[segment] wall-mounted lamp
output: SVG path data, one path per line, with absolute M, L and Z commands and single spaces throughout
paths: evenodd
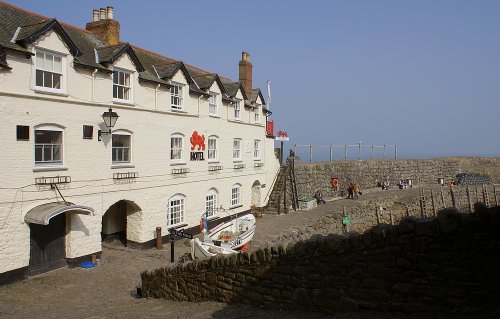
M 99 140 L 100 140 L 102 135 L 106 134 L 110 134 L 112 133 L 112 129 L 116 123 L 117 120 L 119 116 L 118 115 L 116 112 L 113 112 L 112 108 L 109 108 L 108 111 L 103 113 L 102 116 L 103 119 L 106 126 L 109 130 L 108 132 L 99 131 Z

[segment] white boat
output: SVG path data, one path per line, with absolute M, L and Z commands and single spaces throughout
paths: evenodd
M 227 222 L 223 223 L 208 231 L 207 213 L 205 213 L 202 218 L 201 224 L 203 227 L 204 236 L 203 241 L 196 239 L 191 240 L 191 254 L 193 259 L 210 257 L 219 254 L 226 254 L 237 253 L 239 249 L 252 240 L 256 227 L 256 222 L 255 217 L 251 214 L 247 214 L 233 219 Z
M 225 248 L 217 245 L 202 241 L 197 238 L 191 239 L 191 255 L 193 259 L 200 258 L 205 258 L 214 256 L 218 254 L 229 254 L 238 253 L 238 251 L 230 249 Z

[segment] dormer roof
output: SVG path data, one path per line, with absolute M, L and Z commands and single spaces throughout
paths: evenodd
M 52 20 L 47 20 L 37 23 L 20 27 L 17 29 L 15 34 L 11 40 L 11 42 L 15 42 L 21 46 L 25 47 L 29 44 L 31 44 L 49 31 L 53 31 L 57 33 L 65 44 L 66 44 L 70 51 L 73 56 L 76 56 L 80 54 L 80 52 L 77 46 L 56 19 L 50 19 Z
M 137 71 L 140 72 L 146 71 L 132 48 L 128 43 L 121 43 L 121 44 L 96 48 L 96 62 L 101 64 L 110 65 L 120 58 L 123 54 L 127 53 L 135 66 Z

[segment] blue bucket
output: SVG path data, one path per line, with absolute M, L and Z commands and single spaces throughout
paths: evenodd
M 96 266 L 96 264 L 90 261 L 84 261 L 86 262 L 82 262 L 80 265 L 80 267 L 85 268 L 92 268 Z

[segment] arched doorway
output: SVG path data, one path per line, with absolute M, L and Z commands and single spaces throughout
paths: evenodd
M 130 225 L 130 216 L 137 212 L 141 211 L 140 207 L 131 201 L 125 200 L 121 200 L 110 206 L 103 216 L 102 219 L 102 226 L 101 237 L 103 242 L 112 243 L 120 243 L 127 246 L 128 236 L 127 234 L 131 227 L 140 227 L 137 225 Z
M 257 180 L 253 183 L 252 187 L 252 191 L 251 206 L 253 206 L 257 208 L 261 207 L 261 185 L 259 181 Z

